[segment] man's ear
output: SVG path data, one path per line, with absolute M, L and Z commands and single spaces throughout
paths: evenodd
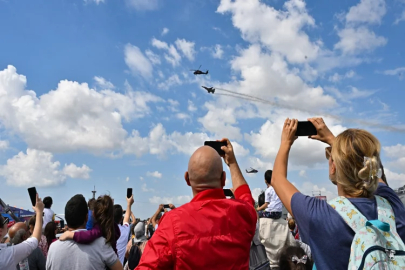
M 224 187 L 225 186 L 226 178 L 226 173 L 224 170 L 221 175 L 221 186 Z
M 186 182 L 188 186 L 191 186 L 190 182 L 189 177 L 188 171 L 186 171 L 184 177 Z

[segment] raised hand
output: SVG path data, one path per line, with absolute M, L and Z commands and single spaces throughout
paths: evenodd
M 317 131 L 317 135 L 313 135 L 308 137 L 311 139 L 318 140 L 327 144 L 332 145 L 334 141 L 335 137 L 331 131 L 329 129 L 324 122 L 322 118 L 309 118 L 308 121 L 310 121 L 315 127 Z
M 287 118 L 285 121 L 282 132 L 281 139 L 282 144 L 284 143 L 290 146 L 291 146 L 298 137 L 295 135 L 297 130 L 298 122 L 298 120 L 296 119 L 291 119 Z
M 224 160 L 227 165 L 229 166 L 236 163 L 236 160 L 232 144 L 230 143 L 229 139 L 225 138 L 221 139 L 223 140 L 219 140 L 222 142 L 226 142 L 227 144 L 226 146 L 222 146 L 221 149 L 222 150 L 226 153 L 225 154 L 223 157 Z

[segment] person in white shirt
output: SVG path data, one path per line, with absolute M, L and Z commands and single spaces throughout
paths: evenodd
M 134 202 L 132 195 L 131 198 L 126 198 L 127 200 L 127 207 L 126 212 L 124 218 L 123 217 L 123 210 L 121 205 L 114 205 L 114 222 L 119 225 L 118 226 L 120 230 L 120 236 L 118 240 L 116 245 L 119 259 L 122 265 L 124 265 L 124 263 L 126 248 L 129 238 L 130 232 L 130 228 L 129 224 L 131 213 L 131 207 Z M 121 224 L 122 221 L 122 226 Z
M 44 204 L 37 194 L 36 199 L 36 204 L 33 208 L 36 213 L 36 224 L 32 236 L 26 240 L 21 243 L 17 245 L 0 244 L 0 268 L 3 270 L 15 270 L 18 263 L 29 256 L 38 246 L 38 242 L 40 241 L 42 232 L 42 216 L 44 208 Z M 1 240 L 7 231 L 7 225 L 4 221 L 4 219 L 0 214 L 0 228 L 1 226 L 0 235 Z
M 256 211 L 257 210 L 260 218 L 266 218 L 277 219 L 281 218 L 282 214 L 282 209 L 283 205 L 281 201 L 275 192 L 273 187 L 271 185 L 272 170 L 267 170 L 264 175 L 267 188 L 265 192 L 265 203 L 261 206 L 257 207 Z
M 44 198 L 43 202 L 45 206 L 43 220 L 43 225 L 42 230 L 44 230 L 46 226 L 49 222 L 54 221 L 55 217 L 53 210 L 50 209 L 53 203 L 53 202 L 52 198 L 48 196 Z

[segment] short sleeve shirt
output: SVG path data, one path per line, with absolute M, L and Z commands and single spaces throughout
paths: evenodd
M 282 212 L 282 209 L 283 205 L 281 201 L 275 191 L 273 187 L 272 188 L 271 186 L 267 188 L 265 192 L 265 202 L 270 204 L 268 206 L 265 210 L 267 212 Z
M 118 224 L 120 231 L 120 237 L 117 241 L 117 250 L 119 259 L 121 262 L 123 264 L 125 257 L 126 247 L 128 243 L 129 235 L 130 231 L 130 227 L 128 223 L 124 223 L 124 225 L 122 225 Z
M 0 244 L 0 265 L 2 270 L 15 270 L 18 263 L 29 256 L 38 246 L 38 240 L 32 237 L 17 245 L 9 246 L 6 244 Z
M 300 235 L 304 243 L 308 244 L 311 248 L 312 253 L 317 269 L 347 269 L 350 255 L 350 247 L 355 234 L 353 230 L 348 226 L 340 215 L 325 201 L 312 197 L 306 196 L 298 192 L 293 195 L 291 202 L 291 208 L 300 230 Z M 393 209 L 395 215 L 397 232 L 404 241 L 405 239 L 405 207 L 393 190 L 384 184 L 379 184 L 375 194 L 387 199 Z M 369 220 L 377 219 L 378 216 L 375 198 L 370 199 L 366 198 L 349 198 L 350 202 Z

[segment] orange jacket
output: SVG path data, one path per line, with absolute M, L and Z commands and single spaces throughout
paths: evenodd
M 191 202 L 186 204 L 167 213 L 163 216 L 153 237 L 149 240 L 137 269 L 188 269 L 192 270 L 205 269 L 244 269 L 249 269 L 249 253 L 252 239 L 255 232 L 257 217 L 252 196 L 248 185 L 242 185 L 235 192 L 235 199 L 226 199 L 222 189 L 211 189 L 198 193 Z

